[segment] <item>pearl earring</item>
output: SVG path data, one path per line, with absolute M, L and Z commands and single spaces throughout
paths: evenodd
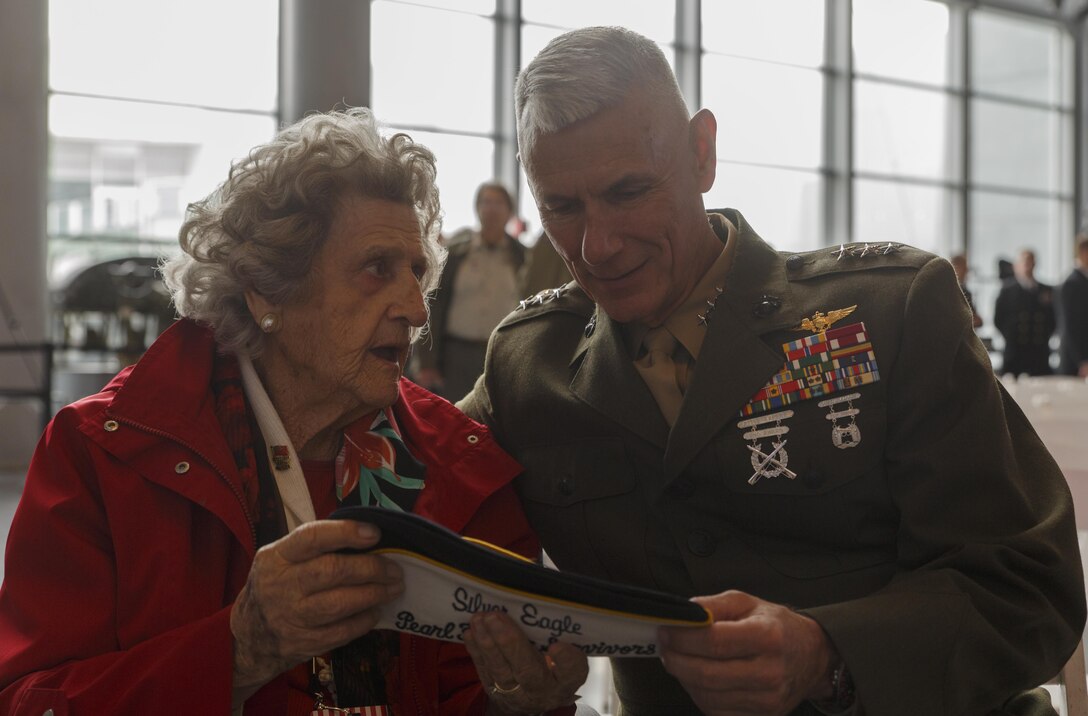
M 265 333 L 273 333 L 279 330 L 280 326 L 280 320 L 278 314 L 272 313 L 271 312 L 265 314 L 260 321 L 260 328 Z

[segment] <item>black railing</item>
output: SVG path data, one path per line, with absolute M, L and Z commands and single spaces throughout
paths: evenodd
M 43 430 L 52 417 L 53 360 L 54 346 L 49 343 L 39 343 L 35 344 L 0 344 L 0 354 L 14 353 L 33 354 L 40 356 L 40 375 L 37 380 L 37 384 L 30 387 L 23 385 L 12 387 L 0 385 L 0 398 L 29 399 L 35 399 L 41 401 L 42 411 L 42 424 Z M 28 369 L 33 373 L 31 366 L 28 362 Z M 6 379 L 1 375 L 0 379 Z

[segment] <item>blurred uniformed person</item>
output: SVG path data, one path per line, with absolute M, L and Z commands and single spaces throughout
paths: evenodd
M 756 713 L 982 714 L 1045 701 L 1013 696 L 1054 676 L 1079 641 L 1085 617 L 1084 591 L 1070 496 L 1059 470 L 1023 416 L 996 381 L 951 267 L 939 257 L 895 243 L 854 244 L 797 254 L 775 252 L 735 209 L 705 212 L 702 197 L 716 178 L 716 119 L 706 108 L 690 117 L 667 62 L 654 42 L 621 28 L 584 28 L 555 38 L 524 70 L 515 89 L 520 156 L 547 232 L 576 282 L 535 295 L 505 320 L 491 337 L 484 374 L 460 407 L 492 427 L 497 438 L 526 468 L 517 485 L 527 514 L 558 568 L 698 598 L 717 619 L 708 629 L 664 631 L 663 659 L 616 659 L 614 673 L 625 716 Z M 747 99 L 739 96 L 727 112 L 745 112 Z
M 1013 265 L 1013 276 L 1005 280 L 995 304 L 994 323 L 1005 340 L 1001 372 L 1007 374 L 1048 375 L 1053 372 L 1050 363 L 1050 339 L 1057 327 L 1053 287 L 1038 282 L 1034 275 L 1036 259 L 1033 251 L 1026 249 L 1021 251 Z

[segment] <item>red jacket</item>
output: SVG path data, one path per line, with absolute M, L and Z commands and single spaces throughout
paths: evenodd
M 160 337 L 136 366 L 120 373 L 102 392 L 62 409 L 47 427 L 34 456 L 8 541 L 5 579 L 0 594 L 0 714 L 40 714 L 51 708 L 54 714 L 229 714 L 232 688 L 232 638 L 229 626 L 230 606 L 244 583 L 255 552 L 254 531 L 244 508 L 239 476 L 216 418 L 210 384 L 214 346 L 211 332 L 183 319 Z M 535 558 L 539 550 L 510 484 L 521 467 L 497 447 L 487 429 L 470 420 L 445 401 L 405 380 L 393 412 L 411 452 L 427 465 L 427 479 L 414 511 L 448 527 Z M 459 645 L 402 635 L 395 706 L 398 714 L 482 714 L 487 701 L 466 651 Z M 246 702 L 245 715 L 285 713 L 286 679 L 280 676 Z

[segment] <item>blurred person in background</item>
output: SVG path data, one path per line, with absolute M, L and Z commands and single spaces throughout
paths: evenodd
M 1059 370 L 1062 374 L 1083 377 L 1088 377 L 1088 234 L 1082 234 L 1078 236 L 1076 244 L 1076 266 L 1059 288 L 1058 319 L 1060 342 L 1060 366 Z
M 0 603 L 0 714 L 227 714 L 303 716 L 332 705 L 375 714 L 534 714 L 571 703 L 587 672 L 585 657 L 574 646 L 556 644 L 545 658 L 511 625 L 478 619 L 470 632 L 488 663 L 475 664 L 463 646 L 373 628 L 381 607 L 406 589 L 399 566 L 376 555 L 340 552 L 373 547 L 381 536 L 373 525 L 322 519 L 340 505 L 363 504 L 410 512 L 533 559 L 540 553 L 510 484 L 521 467 L 497 447 L 489 432 L 434 395 L 400 377 L 410 346 L 427 319 L 424 295 L 435 283 L 444 255 L 436 240 L 440 212 L 433 154 L 402 133 L 382 138 L 368 109 L 307 116 L 233 166 L 226 181 L 209 197 L 192 205 L 179 235 L 183 253 L 163 268 L 181 319 L 101 392 L 62 409 L 48 426 L 32 461 L 9 537 Z
M 518 303 L 523 296 L 520 284 L 520 275 L 526 259 L 526 249 L 517 239 L 506 232 L 506 226 L 515 215 L 515 206 L 510 192 L 499 182 L 485 182 L 478 187 L 475 197 L 475 209 L 479 224 L 478 229 L 457 233 L 447 242 L 448 258 L 432 303 L 428 335 L 415 346 L 414 377 L 417 382 L 452 401 L 459 399 L 468 392 L 482 371 L 488 338 L 495 327 Z
M 1038 282 L 1035 278 L 1036 257 L 1033 250 L 1022 249 L 1013 265 L 1013 276 L 1005 280 L 996 300 L 994 315 L 994 324 L 1004 339 L 1004 345 L 1001 372 L 1005 374 L 1034 376 L 1048 375 L 1053 372 L 1050 363 L 1050 339 L 1056 330 L 1055 297 L 1053 287 Z

